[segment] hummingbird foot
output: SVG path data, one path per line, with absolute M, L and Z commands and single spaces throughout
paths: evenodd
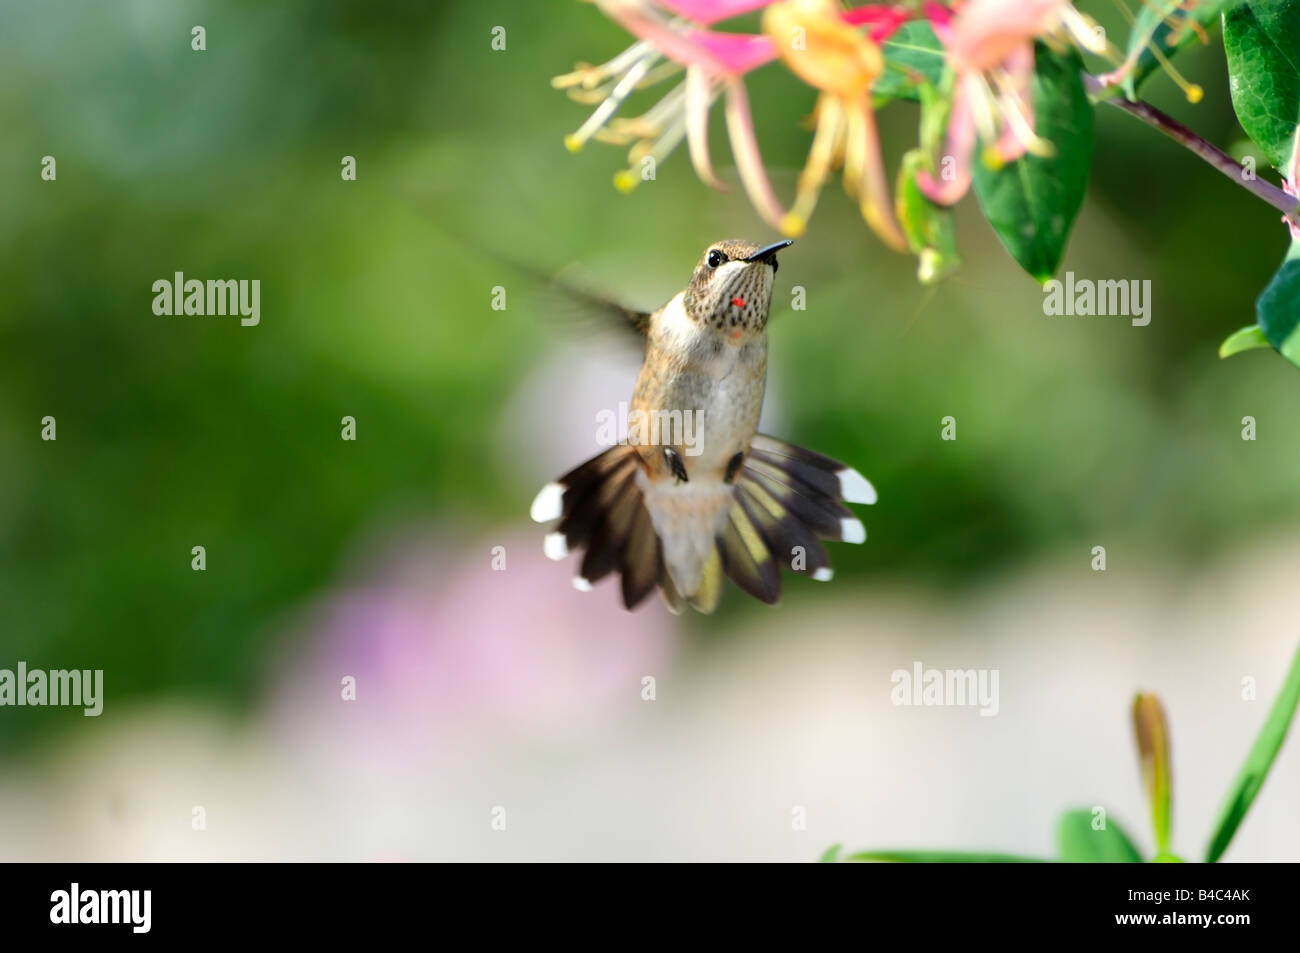
M 685 483 L 689 481 L 684 462 L 676 450 L 669 447 L 664 447 L 664 456 L 675 478 L 678 483 Z

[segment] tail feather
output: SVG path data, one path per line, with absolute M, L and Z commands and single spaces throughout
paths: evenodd
M 737 491 L 738 500 L 751 519 L 761 530 L 777 562 L 798 573 L 809 575 L 822 582 L 831 579 L 830 559 L 824 547 L 811 529 L 756 483 L 741 483 Z
M 722 562 L 728 576 L 744 591 L 763 602 L 772 605 L 779 601 L 781 585 L 779 569 L 769 541 L 752 520 L 741 502 L 738 500 L 732 504 L 725 527 L 719 538 Z
M 830 561 L 820 539 L 859 543 L 866 539 L 865 527 L 844 503 L 875 503 L 876 491 L 857 471 L 833 459 L 759 433 L 751 443 L 751 450 L 736 478 L 737 499 L 766 540 L 778 563 L 823 582 L 833 577 Z
M 855 520 L 852 513 L 840 502 L 804 484 L 795 477 L 767 462 L 752 457 L 747 459 L 737 479 L 737 484 L 765 491 L 782 505 L 795 518 L 811 529 L 821 539 L 843 539 L 845 520 Z
M 657 585 L 669 610 L 679 614 L 687 604 L 704 613 L 713 612 L 720 599 L 724 577 L 730 577 L 743 591 L 770 605 L 780 599 L 782 566 L 824 582 L 832 577 L 831 563 L 821 539 L 860 543 L 867 537 L 864 526 L 844 503 L 875 503 L 875 490 L 857 471 L 827 457 L 763 435 L 756 435 L 734 480 L 734 493 L 717 530 L 714 548 L 700 568 L 694 591 L 687 593 L 675 584 L 666 562 L 671 553 L 659 536 L 643 495 L 639 456 L 632 446 L 614 446 L 545 487 L 533 503 L 532 517 L 539 522 L 560 521 L 544 542 L 547 555 L 557 559 L 578 548 L 586 548 L 574 585 L 583 590 L 613 572 L 620 572 L 623 603 L 629 610 L 643 602 Z M 694 570 L 684 582 L 694 581 Z
M 621 586 L 624 605 L 630 610 L 642 602 L 658 584 L 661 571 L 661 559 L 658 536 L 654 531 L 648 510 L 639 500 L 622 558 L 622 569 Z
M 709 614 L 715 610 L 720 600 L 724 582 L 724 570 L 722 557 L 716 547 L 703 565 L 699 580 L 694 592 L 685 595 L 686 601 L 699 612 Z M 664 576 L 669 576 L 666 568 Z
M 666 606 L 672 614 L 679 615 L 685 610 L 687 603 L 683 596 L 679 593 L 665 567 L 661 567 L 659 582 L 661 595 Z
M 758 434 L 751 445 L 751 456 L 767 462 L 781 470 L 804 485 L 834 500 L 847 499 L 853 502 L 874 502 L 874 490 L 869 499 L 854 499 L 844 483 L 868 485 L 856 472 L 829 458 Z
M 660 544 L 635 478 L 640 464 L 634 448 L 628 446 L 616 446 L 593 458 L 546 486 L 536 497 L 530 513 L 537 522 L 559 521 L 557 528 L 546 536 L 545 551 L 552 559 L 560 559 L 578 548 L 586 549 L 573 586 L 584 591 L 616 569 L 621 571 L 623 601 L 628 610 L 636 606 L 667 577 Z M 665 599 L 675 611 L 681 611 L 682 601 L 678 593 L 665 591 Z
M 570 550 L 590 544 L 604 519 L 607 510 L 623 487 L 624 482 L 631 479 L 636 469 L 635 455 L 631 453 L 616 454 L 611 450 L 626 449 L 616 447 L 596 457 L 562 477 L 548 488 L 559 486 L 562 497 L 561 520 L 557 530 L 565 535 L 567 545 Z
M 602 507 L 590 523 L 586 532 L 587 550 L 582 562 L 579 578 L 585 581 L 584 589 L 597 582 L 621 565 L 629 536 L 637 511 L 641 507 L 640 494 L 634 482 L 634 471 L 607 482 L 606 486 L 614 485 L 606 504 L 604 488 L 596 496 Z

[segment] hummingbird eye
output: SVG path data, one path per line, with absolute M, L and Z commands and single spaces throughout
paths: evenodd
M 711 249 L 706 256 L 706 262 L 709 267 L 715 269 L 717 268 L 728 260 L 724 254 L 719 249 Z

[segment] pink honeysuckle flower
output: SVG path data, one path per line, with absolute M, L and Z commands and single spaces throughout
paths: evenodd
M 639 39 L 632 47 L 602 66 L 584 65 L 552 82 L 578 99 L 600 103 L 586 123 L 565 141 L 575 151 L 592 139 L 630 146 L 629 167 L 614 178 L 619 189 L 629 190 L 641 181 L 637 168 L 648 156 L 660 161 L 685 138 L 696 175 L 713 188 L 725 190 L 713 169 L 706 138 L 709 110 L 723 96 L 728 137 L 741 182 L 757 212 L 769 225 L 795 235 L 802 230 L 822 183 L 843 155 L 849 191 L 860 199 L 866 221 L 894 247 L 904 246 L 888 200 L 867 88 L 884 67 L 877 43 L 914 14 L 906 8 L 876 4 L 845 11 L 829 0 L 774 3 L 770 0 L 594 0 L 604 13 Z M 801 77 L 824 92 L 817 109 L 818 129 L 793 212 L 785 212 L 768 178 L 757 142 L 743 76 L 779 56 Z M 705 29 L 715 22 L 763 7 L 784 25 L 810 27 L 822 40 L 813 52 L 777 50 L 786 36 L 735 34 Z M 635 119 L 616 119 L 614 114 L 630 94 L 684 68 L 686 77 L 654 107 Z M 819 69 L 817 52 L 834 60 Z M 840 32 L 834 44 L 826 39 L 837 26 Z
M 871 97 L 871 86 L 884 70 L 884 55 L 877 44 L 910 15 L 892 8 L 862 8 L 851 13 L 852 19 L 873 24 L 867 36 L 854 27 L 833 0 L 790 0 L 766 8 L 762 25 L 785 63 L 800 79 L 820 91 L 815 111 L 816 129 L 809 157 L 799 178 L 795 204 L 782 223 L 782 231 L 789 235 L 802 234 L 822 188 L 836 164 L 843 163 L 845 190 L 858 200 L 863 217 L 875 233 L 895 250 L 907 251 L 907 242 L 895 217 L 883 161 Z
M 704 26 L 760 9 L 770 4 L 774 0 L 659 0 L 658 5 L 669 10 L 677 15 Z
M 855 26 L 869 26 L 868 37 L 875 43 L 880 43 L 894 32 L 905 22 L 915 17 L 914 11 L 906 7 L 877 5 L 865 5 L 838 14 L 844 23 Z
M 1053 155 L 1053 146 L 1035 133 L 1030 88 L 1034 71 L 1034 41 L 1040 38 L 1056 44 L 1067 39 L 1094 53 L 1106 53 L 1105 41 L 1091 20 L 1078 12 L 1068 0 L 970 0 L 951 9 L 930 1 L 924 9 L 946 51 L 953 74 L 953 102 L 943 149 L 944 157 L 952 160 L 939 180 L 925 170 L 917 172 L 916 183 L 933 202 L 952 205 L 963 196 L 971 184 L 971 163 L 977 141 L 985 143 L 984 162 L 995 167 L 1028 154 Z
M 685 138 L 696 174 L 709 186 L 725 190 L 713 169 L 707 142 L 708 112 L 720 95 L 725 95 L 727 127 L 741 180 L 760 215 L 776 228 L 784 214 L 763 168 L 742 76 L 776 57 L 766 37 L 715 32 L 701 29 L 699 24 L 761 7 L 759 2 L 683 0 L 660 4 L 644 0 L 596 0 L 601 10 L 639 39 L 637 43 L 601 67 L 584 66 L 551 82 L 558 88 L 595 89 L 604 94 L 595 112 L 575 133 L 566 138 L 566 145 L 575 152 L 593 137 L 617 144 L 634 143 L 628 157 L 630 167 L 615 176 L 615 185 L 627 192 L 641 181 L 637 167 L 649 156 L 659 162 Z M 686 78 L 645 114 L 630 120 L 615 120 L 613 115 L 633 91 L 685 68 Z M 686 11 L 703 18 L 699 21 L 669 14 Z

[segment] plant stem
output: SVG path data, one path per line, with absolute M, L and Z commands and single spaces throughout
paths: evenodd
M 1227 154 L 1160 110 L 1141 100 L 1130 100 L 1122 96 L 1107 97 L 1104 101 L 1140 119 L 1181 144 L 1221 173 L 1281 212 L 1291 222 L 1300 223 L 1300 200 L 1250 172 Z M 1105 88 L 1094 76 L 1085 76 L 1085 85 L 1090 93 L 1096 94 Z

